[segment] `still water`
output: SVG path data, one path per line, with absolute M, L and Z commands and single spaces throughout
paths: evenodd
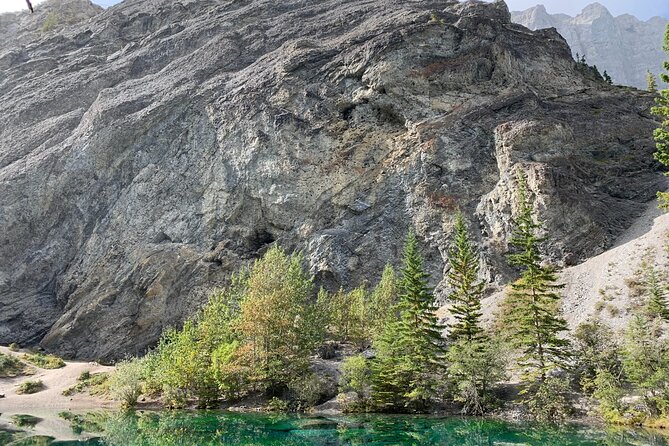
M 318 417 L 210 412 L 149 412 L 126 414 L 107 412 L 73 413 L 63 412 L 50 417 L 31 417 L 4 416 L 0 425 L 0 445 L 99 445 L 130 446 L 269 445 L 303 446 L 312 445 L 408 445 L 509 446 L 513 445 L 590 446 L 598 445 L 615 446 L 668 446 L 667 438 L 661 434 L 639 430 L 574 427 L 557 427 L 526 424 L 515 424 L 486 419 L 443 418 L 412 416 L 357 416 Z

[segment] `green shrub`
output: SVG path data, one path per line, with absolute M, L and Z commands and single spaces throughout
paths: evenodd
M 41 418 L 30 415 L 22 414 L 16 414 L 11 417 L 12 422 L 18 427 L 28 427 L 32 428 L 42 420 Z
M 8 350 L 15 352 L 19 350 L 19 345 L 16 343 L 11 343 L 8 348 L 10 349 Z
M 45 20 L 45 21 L 42 26 L 42 31 L 44 32 L 48 32 L 55 29 L 57 26 L 59 22 L 58 17 L 54 12 L 50 12 Z
M 55 356 L 41 353 L 35 353 L 33 354 L 24 354 L 22 357 L 24 360 L 40 368 L 47 369 L 56 369 L 64 367 L 66 365 L 64 361 L 60 358 Z
M 26 370 L 26 365 L 17 358 L 15 356 L 7 355 L 0 353 L 0 378 L 14 377 L 19 376 L 25 374 Z
M 268 401 L 267 406 L 267 410 L 271 412 L 289 412 L 289 404 L 287 401 L 274 397 Z
M 536 384 L 527 391 L 525 400 L 530 414 L 535 420 L 542 422 L 560 423 L 565 421 L 571 414 L 573 410 L 569 400 L 569 394 L 570 390 L 568 380 L 561 377 L 548 377 L 542 382 Z
M 122 407 L 126 409 L 133 408 L 136 404 L 139 397 L 142 393 L 142 380 L 144 364 L 139 360 L 125 360 L 117 364 L 116 370 L 111 376 L 109 380 L 109 387 L 111 396 L 115 399 L 120 401 Z
M 18 394 L 33 394 L 43 390 L 45 386 L 41 380 L 35 380 L 33 381 L 25 381 L 20 384 L 16 392 Z
M 287 386 L 292 396 L 295 410 L 300 411 L 310 409 L 319 403 L 324 392 L 324 384 L 321 378 L 312 373 L 294 380 Z
M 69 396 L 86 391 L 91 395 L 105 395 L 109 394 L 109 387 L 108 385 L 109 373 L 105 372 L 101 373 L 91 374 L 87 370 L 79 376 L 77 384 L 76 384 L 66 389 L 61 393 L 65 396 Z

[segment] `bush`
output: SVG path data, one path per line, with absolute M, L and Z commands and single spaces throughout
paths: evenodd
M 289 403 L 283 400 L 276 397 L 269 400 L 267 406 L 267 410 L 271 412 L 288 412 L 289 408 Z
M 0 353 L 0 378 L 15 377 L 25 374 L 26 365 L 14 356 L 7 355 Z
M 288 387 L 291 394 L 295 410 L 300 411 L 310 409 L 319 403 L 324 392 L 324 382 L 315 374 L 311 373 L 303 377 L 299 377 L 291 382 Z
M 19 350 L 19 345 L 16 343 L 11 343 L 8 348 L 10 349 L 8 350 L 15 352 Z
M 356 355 L 345 359 L 342 366 L 342 375 L 339 388 L 341 393 L 354 392 L 358 397 L 351 400 L 350 395 L 342 404 L 344 411 L 349 412 L 355 412 L 366 411 L 369 407 L 371 403 L 371 380 L 372 374 L 370 366 L 366 358 L 361 355 Z
M 141 360 L 127 360 L 117 363 L 116 370 L 111 376 L 109 383 L 111 396 L 115 399 L 120 401 L 123 408 L 128 409 L 135 406 L 139 397 L 142 393 L 142 378 L 144 370 L 144 365 Z
M 527 392 L 527 396 L 525 400 L 530 414 L 534 419 L 541 422 L 560 423 L 566 420 L 571 414 L 573 410 L 568 397 L 570 390 L 568 381 L 564 378 L 560 377 L 548 377 L 542 382 L 537 383 Z
M 56 369 L 64 367 L 66 365 L 64 361 L 60 358 L 55 356 L 41 353 L 35 353 L 33 354 L 24 354 L 22 358 L 26 361 L 40 368 L 47 369 Z
M 77 384 L 66 389 L 62 393 L 62 395 L 69 396 L 86 391 L 91 395 L 105 395 L 109 393 L 108 381 L 109 377 L 109 373 L 104 372 L 102 373 L 91 374 L 87 370 L 79 376 Z
M 33 381 L 25 381 L 20 384 L 16 392 L 18 394 L 33 394 L 43 390 L 45 386 L 41 380 L 35 380 Z

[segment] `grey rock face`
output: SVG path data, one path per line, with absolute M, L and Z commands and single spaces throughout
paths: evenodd
M 512 23 L 506 5 L 433 0 L 222 1 L 216 0 L 127 0 L 84 23 L 1 50 L 0 63 L 0 342 L 36 342 L 64 356 L 110 359 L 142 351 L 155 342 L 164 327 L 177 324 L 201 304 L 212 287 L 224 285 L 231 271 L 261 254 L 274 241 L 289 249 L 302 249 L 318 282 L 332 288 L 377 280 L 386 262 L 397 263 L 407 227 L 416 227 L 439 295 L 443 300 L 444 259 L 455 208 L 463 209 L 485 252 L 484 271 L 489 280 L 500 282 L 511 276 L 503 261 L 515 197 L 509 180 L 518 164 L 527 168 L 539 211 L 556 241 L 548 247 L 553 260 L 575 262 L 602 251 L 635 218 L 663 181 L 651 157 L 654 122 L 647 113 L 652 97 L 590 80 L 577 71 L 566 42 L 553 30 L 533 31 Z
M 554 28 L 567 40 L 574 54 L 586 55 L 589 64 L 596 64 L 601 72 L 606 70 L 612 77 L 616 84 L 632 86 L 645 90 L 647 86 L 646 76 L 648 71 L 656 75 L 664 71 L 662 65 L 667 56 L 663 49 L 664 36 L 669 20 L 661 17 L 654 17 L 647 21 L 642 21 L 631 15 L 627 14 L 615 17 L 601 4 L 594 3 L 584 8 L 580 15 L 573 17 L 563 14 L 548 14 L 544 6 L 540 5 L 521 12 L 512 12 L 512 20 L 531 29 Z

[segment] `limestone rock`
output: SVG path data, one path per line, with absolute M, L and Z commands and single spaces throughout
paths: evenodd
M 666 58 L 666 54 L 663 50 L 664 36 L 669 20 L 661 17 L 654 17 L 647 21 L 642 21 L 631 15 L 627 14 L 615 17 L 602 4 L 594 3 L 585 8 L 575 18 L 564 14 L 549 14 L 542 4 L 520 12 L 512 12 L 513 21 L 531 29 L 554 28 L 567 40 L 574 54 L 585 55 L 589 64 L 597 65 L 601 73 L 605 70 L 610 74 L 616 84 L 632 86 L 642 89 L 647 89 L 646 75 L 648 71 L 656 75 L 664 71 L 662 65 Z
M 177 325 L 200 306 L 212 288 L 224 285 L 231 272 L 276 242 L 288 249 L 302 249 L 316 281 L 330 288 L 377 281 L 386 262 L 398 263 L 407 227 L 416 227 L 439 298 L 444 300 L 444 260 L 455 209 L 463 209 L 484 251 L 484 275 L 496 284 L 510 278 L 504 259 L 515 198 L 510 180 L 517 164 L 527 168 L 539 212 L 555 241 L 547 247 L 553 260 L 577 262 L 603 251 L 634 219 L 664 183 L 657 164 L 652 161 L 654 120 L 649 114 L 651 95 L 608 86 L 578 72 L 566 42 L 555 31 L 533 31 L 511 22 L 506 4 L 428 0 L 328 0 L 320 1 L 128 0 L 85 21 L 53 32 L 48 36 L 26 34 L 0 55 L 0 342 L 37 343 L 64 356 L 107 360 L 142 352 L 154 343 L 165 326 Z M 21 14 L 2 17 L 2 29 L 28 19 Z

